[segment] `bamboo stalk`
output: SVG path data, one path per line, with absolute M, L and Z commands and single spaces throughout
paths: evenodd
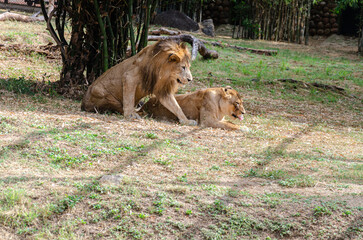
M 308 45 L 309 43 L 309 24 L 310 16 L 311 8 L 312 0 L 308 0 L 308 4 L 307 8 L 308 7 L 306 20 L 305 25 L 306 23 L 305 40 L 305 45 Z
M 100 13 L 99 8 L 98 0 L 94 0 L 94 5 L 96 13 L 97 18 L 99 25 L 103 38 L 103 52 L 102 50 L 103 58 L 103 67 L 102 65 L 104 73 L 109 68 L 108 61 L 109 55 L 108 55 L 107 36 L 105 27 Z
M 133 26 L 132 19 L 133 10 L 132 9 L 133 4 L 133 0 L 128 0 L 128 16 L 130 36 L 131 52 L 131 54 L 132 56 L 136 54 L 135 39 Z

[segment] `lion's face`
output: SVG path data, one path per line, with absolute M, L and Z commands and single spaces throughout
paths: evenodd
M 153 70 L 153 76 L 149 79 L 153 79 L 150 89 L 153 89 L 152 93 L 160 97 L 164 96 L 168 94 L 174 94 L 177 90 L 180 85 L 185 85 L 193 79 L 190 69 L 190 54 L 185 44 L 183 43 L 178 43 L 174 41 L 159 41 L 155 46 L 153 52 L 153 57 L 149 64 L 150 70 L 152 65 L 154 65 Z
M 227 105 L 226 109 L 228 109 L 227 112 L 228 115 L 234 118 L 241 120 L 243 120 L 244 117 L 243 116 L 246 112 L 243 106 L 243 102 L 240 96 L 237 91 L 228 86 L 224 89 L 226 95 L 225 96 L 225 100 L 227 101 Z
M 173 71 L 170 77 L 170 80 L 175 82 L 180 85 L 184 85 L 193 80 L 193 78 L 190 69 L 190 64 L 188 58 L 180 59 L 174 55 L 171 55 L 169 58 L 170 64 L 173 69 Z

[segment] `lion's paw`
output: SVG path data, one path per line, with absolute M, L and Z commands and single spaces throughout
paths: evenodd
M 193 120 L 188 120 L 186 121 L 180 120 L 180 122 L 182 125 L 195 126 L 197 125 L 197 121 Z

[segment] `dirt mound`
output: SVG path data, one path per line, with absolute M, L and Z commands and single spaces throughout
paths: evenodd
M 357 47 L 357 39 L 353 37 L 344 36 L 342 35 L 332 34 L 332 35 L 325 39 L 320 45 L 326 47 L 336 47 L 337 45 L 340 47 Z

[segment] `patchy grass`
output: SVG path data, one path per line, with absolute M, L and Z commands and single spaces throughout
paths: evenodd
M 60 67 L 59 61 L 37 56 L 5 51 L 0 52 L 0 191 L 0 232 L 8 239 L 226 239 L 336 239 L 362 239 L 362 163 L 363 159 L 362 110 L 362 60 L 342 51 L 339 58 L 317 47 L 259 41 L 246 41 L 221 38 L 225 42 L 248 47 L 278 49 L 278 56 L 271 57 L 225 49 L 215 48 L 220 54 L 219 60 L 207 61 L 198 58 L 191 66 L 196 81 L 180 91 L 184 92 L 204 87 L 231 85 L 243 95 L 247 112 L 245 121 L 236 123 L 247 127 L 251 130 L 245 133 L 187 126 L 145 119 L 133 122 L 126 121 L 118 114 L 94 114 L 80 111 L 80 102 L 58 97 L 50 87 L 45 93 L 36 83 L 56 80 Z M 0 40 L 5 43 L 20 42 L 42 44 L 37 39 L 46 27 L 38 23 L 22 24 L 0 23 Z M 293 78 L 297 80 L 335 85 L 345 88 L 346 94 L 272 81 L 280 78 Z M 10 33 L 23 32 L 19 37 Z M 113 175 L 112 181 L 104 179 Z

